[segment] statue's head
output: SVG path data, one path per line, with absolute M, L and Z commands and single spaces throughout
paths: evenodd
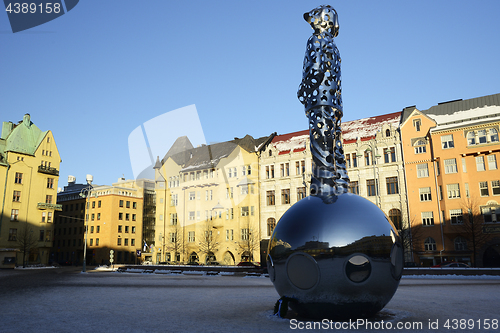
M 319 33 L 326 32 L 336 37 L 338 35 L 339 29 L 338 17 L 337 13 L 334 8 L 328 5 L 322 5 L 304 14 L 304 18 L 312 27 L 315 31 Z

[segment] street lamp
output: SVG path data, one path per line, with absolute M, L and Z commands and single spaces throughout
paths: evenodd
M 88 186 L 88 187 L 82 189 L 80 193 L 80 197 L 88 199 L 86 201 L 86 207 L 85 232 L 84 250 L 83 259 L 82 273 L 86 273 L 86 260 L 88 229 L 89 212 L 90 204 L 91 191 L 93 190 L 93 186 L 91 184 L 93 180 L 93 176 L 89 174 L 87 174 L 86 179 Z

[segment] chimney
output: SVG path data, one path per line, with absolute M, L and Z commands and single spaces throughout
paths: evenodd
M 3 122 L 2 126 L 1 139 L 5 139 L 8 137 L 12 130 L 14 126 L 14 124 L 13 123 L 9 121 L 10 122 Z
M 23 124 L 29 128 L 31 124 L 30 115 L 31 114 L 26 113 L 23 118 Z

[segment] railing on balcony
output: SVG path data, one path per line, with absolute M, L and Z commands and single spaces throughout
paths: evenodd
M 47 209 L 53 209 L 58 211 L 62 211 L 62 204 L 43 203 L 38 203 L 37 206 L 37 208 L 42 210 Z
M 39 165 L 38 168 L 38 172 L 52 175 L 59 176 L 59 172 L 56 168 L 44 166 L 43 165 Z

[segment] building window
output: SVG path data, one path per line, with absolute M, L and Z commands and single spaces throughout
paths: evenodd
M 52 178 L 47 178 L 47 188 L 52 189 L 54 184 L 54 179 Z
M 100 231 L 100 226 L 96 226 L 96 233 L 99 233 Z M 76 235 L 76 231 L 75 229 L 75 233 Z
M 130 220 L 130 215 L 131 214 L 127 213 L 125 215 L 125 220 L 128 221 Z
M 190 193 L 189 191 L 189 200 L 192 201 L 196 199 L 196 193 L 195 191 L 191 191 Z
M 93 246 L 93 240 L 91 237 L 90 242 L 90 246 Z M 120 242 L 118 243 L 121 243 L 117 245 L 119 245 L 122 243 Z M 121 239 L 118 240 L 121 241 Z
M 249 239 L 249 229 L 247 228 L 243 228 L 245 229 L 241 229 L 241 240 L 244 241 L 248 241 Z
M 233 239 L 234 241 L 234 234 L 233 229 L 226 229 L 226 240 L 232 241 Z
M 172 206 L 177 206 L 178 204 L 178 194 L 172 194 L 170 200 L 171 207 Z
M 426 151 L 426 142 L 423 140 L 417 140 L 414 145 L 414 148 L 415 154 L 419 154 L 427 152 Z
M 488 183 L 489 182 L 485 181 L 483 182 L 479 182 L 480 194 L 482 196 L 489 196 Z
M 125 232 L 125 233 L 129 233 L 129 226 L 125 226 L 125 230 L 124 228 Z
M 265 168 L 266 172 L 265 170 L 266 174 L 266 179 L 269 179 L 270 177 L 270 170 L 269 166 L 266 166 Z
M 170 225 L 177 225 L 178 220 L 177 215 L 177 213 L 171 213 L 170 216 Z
M 15 183 L 18 184 L 22 184 L 22 178 L 23 174 L 21 173 L 16 172 L 15 179 Z
M 477 131 L 478 141 L 479 144 L 483 144 L 487 142 L 486 130 L 484 129 Z
M 119 238 L 117 240 L 117 245 L 120 246 L 121 246 L 122 242 L 122 240 L 123 239 Z
M 391 147 L 384 150 L 384 157 L 385 163 L 394 162 L 396 162 L 396 158 L 395 147 Z
M 17 209 L 12 209 L 11 212 L 11 221 L 18 221 L 19 210 Z
M 368 196 L 376 196 L 376 181 L 373 179 L 368 179 L 370 180 L 366 180 L 367 188 L 367 190 Z
M 462 210 L 460 209 L 454 209 L 449 211 L 450 213 L 450 218 L 451 224 L 463 224 L 463 217 Z
M 290 204 L 290 189 L 282 189 L 281 192 L 281 204 Z
M 484 220 L 484 222 L 488 223 L 489 222 L 496 222 L 500 221 L 500 207 L 496 206 L 488 206 L 486 207 L 482 207 L 481 210 Z
M 386 132 L 386 137 L 389 137 L 391 133 L 389 129 L 387 129 Z
M 467 242 L 465 238 L 460 236 L 459 236 L 455 238 L 454 243 L 454 247 L 455 251 L 463 251 L 467 250 Z
M 454 146 L 453 135 L 451 134 L 447 135 L 445 135 L 441 136 L 442 148 L 445 149 L 454 148 Z
M 189 231 L 188 234 L 188 242 L 195 242 L 195 231 Z
M 431 237 L 428 237 L 424 242 L 424 247 L 425 251 L 436 251 L 436 244 L 435 240 Z
M 125 239 L 124 240 L 124 246 L 128 246 L 128 238 L 127 238 Z
M 282 164 L 284 163 L 280 164 L 280 177 L 284 177 L 285 175 L 284 164 Z
M 276 220 L 273 218 L 268 218 L 267 223 L 267 235 L 270 236 L 271 236 L 276 226 Z
M 95 217 L 95 215 L 93 212 L 91 215 L 91 221 L 94 221 Z
M 249 208 L 248 206 L 245 206 L 241 207 L 241 215 L 242 217 L 247 216 L 249 216 Z
M 496 156 L 492 154 L 487 156 L 488 164 L 488 169 L 491 170 L 496 170 L 497 168 Z
M 300 187 L 298 188 L 297 189 L 297 201 L 301 201 L 300 200 L 305 198 L 306 196 L 306 188 L 304 187 Z
M 195 211 L 191 211 L 189 213 L 189 217 L 187 218 L 191 221 L 194 221 L 195 219 Z
M 175 243 L 177 240 L 177 234 L 176 232 L 173 232 L 169 233 L 170 242 L 173 243 Z
M 359 195 L 359 185 L 358 181 L 350 181 L 348 185 L 348 192 L 351 193 Z
M 368 150 L 364 152 L 365 164 L 367 166 L 371 165 L 370 164 L 370 150 L 369 152 Z
M 352 153 L 352 165 L 353 167 L 357 167 L 357 157 L 355 153 Z
M 270 178 L 274 178 L 274 165 L 271 165 L 270 168 Z
M 132 208 L 135 209 L 137 208 L 137 202 L 132 202 Z
M 467 139 L 468 145 L 474 145 L 476 144 L 475 133 L 474 131 L 471 131 L 467 133 Z
M 267 204 L 268 206 L 273 205 L 275 205 L 275 191 L 273 190 L 266 192 Z
M 388 177 L 387 179 L 386 177 L 387 190 L 387 194 L 397 194 L 399 193 L 398 186 L 398 178 L 396 177 Z
M 460 192 L 459 185 L 458 183 L 456 184 L 451 184 L 447 185 L 447 190 L 449 200 L 450 199 L 460 198 Z
M 346 168 L 351 168 L 351 165 L 350 154 L 347 154 L 345 155 L 346 159 Z
M 52 195 L 46 195 L 46 203 L 47 203 L 51 204 L 52 202 Z
M 457 168 L 456 159 L 452 158 L 454 159 L 445 159 L 444 162 L 445 170 L 445 174 L 457 173 L 458 172 Z
M 131 228 L 131 233 L 135 234 L 134 233 L 136 232 L 136 228 L 137 227 L 133 226 Z
M 483 156 L 476 156 L 476 161 L 477 171 L 485 171 L 485 167 L 484 158 Z
M 431 188 L 429 187 L 425 187 L 423 188 L 419 188 L 420 201 L 422 202 L 427 201 L 431 201 L 432 199 L 431 192 Z
M 430 226 L 435 224 L 434 223 L 433 212 L 432 211 L 430 212 L 422 212 L 421 214 L 422 220 L 422 224 L 426 226 Z
M 251 183 L 250 185 L 246 184 L 248 185 L 242 185 L 240 189 L 241 189 L 241 195 L 247 195 L 249 192 L 249 186 L 251 186 Z
M 97 213 L 97 220 L 100 220 L 101 214 L 102 213 Z
M 300 162 L 298 161 L 296 161 L 296 175 L 300 175 Z
M 462 170 L 465 174 L 467 171 L 466 162 L 465 158 L 463 158 L 461 159 L 462 163 Z
M 402 228 L 402 220 L 401 211 L 398 209 L 391 209 L 389 212 L 389 217 L 393 224 L 397 230 L 401 230 Z
M 41 221 L 43 224 L 46 220 L 46 212 L 42 212 L 42 217 Z
M 130 201 L 126 201 L 126 208 L 130 208 Z
M 500 181 L 498 180 L 493 180 L 495 181 L 491 181 L 491 183 L 492 191 L 493 195 L 500 195 Z
M 415 128 L 415 129 L 417 132 L 421 130 L 421 119 L 414 119 L 413 121 L 413 125 Z
M 302 174 L 305 173 L 305 161 L 301 161 L 301 168 Z
M 420 178 L 429 177 L 429 174 L 428 167 L 427 163 L 423 163 L 425 164 L 418 164 L 417 167 L 417 177 Z
M 8 240 L 11 241 L 17 241 L 17 229 L 13 228 L 11 228 L 10 230 L 9 228 L 9 233 Z
M 120 212 L 119 215 L 119 220 L 123 220 L 123 213 Z
M 122 231 L 122 225 L 118 225 L 118 233 L 121 233 Z M 91 227 L 91 232 L 93 232 L 93 227 Z
M 95 208 L 95 201 L 93 201 L 92 204 L 92 208 Z
M 13 200 L 14 202 L 18 202 L 20 201 L 20 197 L 21 193 L 20 191 L 13 191 Z
M 120 200 L 119 203 L 119 207 L 123 207 L 124 203 L 124 200 Z

